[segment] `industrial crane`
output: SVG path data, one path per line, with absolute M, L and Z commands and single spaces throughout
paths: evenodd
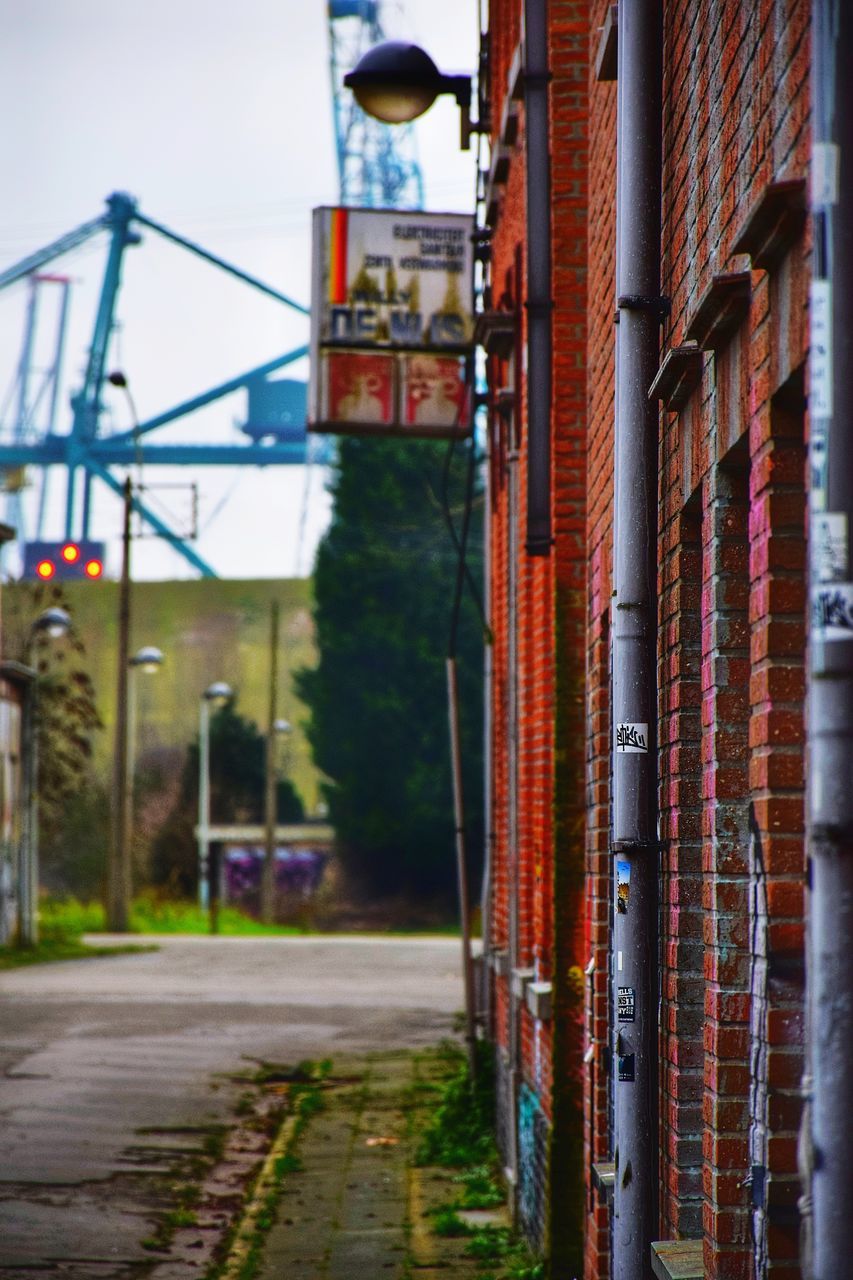
M 103 390 L 125 249 L 141 243 L 140 228 L 147 228 L 303 315 L 309 314 L 305 306 L 143 214 L 134 198 L 124 193 L 113 193 L 106 201 L 106 212 L 0 273 L 0 290 L 28 277 L 31 287 L 25 336 L 18 372 L 18 406 L 12 442 L 0 444 L 0 467 L 13 481 L 6 486 L 14 491 L 20 468 L 35 467 L 66 467 L 65 539 L 89 540 L 93 481 L 99 480 L 120 496 L 122 482 L 112 474 L 111 467 L 139 464 L 204 465 L 245 465 L 300 464 L 306 462 L 305 383 L 284 379 L 270 380 L 270 375 L 308 354 L 306 344 L 208 390 L 124 431 L 102 435 Z M 50 381 L 52 409 L 44 436 L 33 440 L 33 419 L 39 396 L 31 393 L 30 360 L 36 316 L 37 291 L 47 279 L 64 280 L 44 275 L 44 268 L 102 231 L 109 235 L 107 259 L 82 387 L 71 397 L 72 420 L 69 432 L 59 434 L 55 428 L 56 399 L 67 310 L 67 282 Z M 152 445 L 143 441 L 152 432 L 243 387 L 249 394 L 249 421 L 244 429 L 253 441 L 244 445 L 184 444 Z M 173 546 L 202 576 L 215 576 L 211 567 L 135 493 L 134 508 L 150 527 Z
M 357 104 L 353 94 L 343 89 L 343 76 L 353 70 L 366 50 L 386 38 L 382 6 L 378 0 L 328 0 L 332 85 L 340 197 L 341 204 L 352 207 L 414 209 L 424 207 L 423 177 L 417 159 L 414 129 L 411 125 L 389 127 L 366 115 Z
M 5 441 L 0 442 L 0 475 L 9 498 L 9 518 L 22 527 L 21 490 L 27 467 L 42 470 L 36 536 L 42 538 L 49 468 L 63 466 L 66 474 L 64 538 L 89 540 L 93 483 L 99 480 L 119 496 L 124 488 L 110 468 L 137 464 L 206 465 L 289 465 L 328 461 L 332 443 L 327 438 L 306 436 L 306 391 L 304 382 L 270 376 L 308 354 L 307 344 L 208 390 L 126 430 L 106 435 L 102 433 L 103 393 L 125 249 L 141 244 L 143 229 L 154 232 L 303 315 L 309 314 L 305 306 L 145 215 L 132 196 L 118 191 L 107 198 L 105 212 L 0 273 L 0 290 L 28 277 L 30 288 L 22 349 L 17 371 L 14 421 Z M 421 208 L 425 199 L 412 126 L 390 128 L 366 116 L 343 86 L 343 76 L 354 67 L 366 49 L 386 37 L 380 0 L 327 0 L 336 149 L 341 203 L 352 207 Z M 57 407 L 71 283 L 67 277 L 44 272 L 50 264 L 102 232 L 109 236 L 107 258 L 82 387 L 71 398 L 72 419 L 69 431 L 57 430 Z M 249 416 L 243 429 L 252 442 L 239 445 L 147 443 L 150 433 L 243 387 L 248 391 Z M 41 291 L 49 284 L 62 287 L 52 362 L 39 386 L 35 385 L 32 363 Z M 146 523 L 205 577 L 215 576 L 211 566 L 135 492 L 133 506 Z

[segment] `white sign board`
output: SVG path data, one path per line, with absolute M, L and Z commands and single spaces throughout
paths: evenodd
M 321 207 L 314 212 L 311 363 L 309 430 L 323 432 L 443 437 L 469 434 L 471 426 L 469 365 L 473 346 L 473 218 L 466 215 Z

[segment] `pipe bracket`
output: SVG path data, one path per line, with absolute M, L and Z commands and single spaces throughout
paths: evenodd
M 660 853 L 665 851 L 669 842 L 656 840 L 619 840 L 611 843 L 610 850 L 613 855 L 631 853 Z
M 618 322 L 619 310 L 625 310 L 648 311 L 658 315 L 661 324 L 671 312 L 671 299 L 666 296 L 651 297 L 643 295 L 626 294 L 618 296 L 615 322 Z

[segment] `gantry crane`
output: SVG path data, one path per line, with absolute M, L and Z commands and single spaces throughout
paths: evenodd
M 421 208 L 424 202 L 423 180 L 416 153 L 414 128 L 410 125 L 389 127 L 365 115 L 356 102 L 353 94 L 343 88 L 343 76 L 353 69 L 366 50 L 386 38 L 380 0 L 328 0 L 332 85 L 340 196 L 341 204 L 354 207 Z
M 66 468 L 65 538 L 88 540 L 93 480 L 100 480 L 117 494 L 122 494 L 122 482 L 112 474 L 111 467 L 139 464 L 204 465 L 296 465 L 306 462 L 305 399 L 304 382 L 270 379 L 270 375 L 308 354 L 307 344 L 212 388 L 122 432 L 102 435 L 103 392 L 125 249 L 141 243 L 140 228 L 147 228 L 303 315 L 309 314 L 305 306 L 143 214 L 132 196 L 115 192 L 106 201 L 106 212 L 0 273 L 0 290 L 28 277 L 32 286 L 25 336 L 18 372 L 18 406 L 12 441 L 0 444 L 0 467 L 7 476 L 20 468 L 62 466 Z M 51 382 L 52 411 L 42 439 L 33 439 L 34 400 L 31 392 L 30 363 L 36 312 L 36 292 L 45 267 L 102 231 L 109 235 L 109 245 L 91 345 L 82 384 L 71 400 L 71 430 L 61 434 L 54 427 L 64 325 L 62 318 Z M 245 429 L 253 441 L 244 445 L 186 444 L 152 445 L 144 441 L 152 432 L 241 388 L 249 390 L 250 420 Z M 141 518 L 205 576 L 215 576 L 211 567 L 136 494 L 133 503 Z M 266 422 L 253 421 L 252 404 L 264 406 Z
M 0 290 L 28 277 L 30 293 L 17 381 L 15 418 L 5 442 L 0 442 L 0 470 L 16 524 L 21 518 L 20 488 L 26 467 L 42 470 L 36 534 L 42 536 L 49 468 L 64 465 L 66 476 L 64 537 L 88 540 L 91 517 L 93 481 L 99 480 L 117 494 L 122 494 L 122 482 L 112 474 L 111 467 L 139 464 L 204 465 L 289 465 L 328 460 L 332 442 L 321 437 L 305 438 L 305 382 L 269 377 L 307 354 L 307 344 L 208 390 L 126 430 L 102 435 L 103 391 L 125 249 L 141 243 L 140 228 L 151 230 L 305 316 L 306 307 L 143 214 L 132 197 L 119 191 L 106 199 L 106 212 L 0 273 Z M 386 37 L 380 0 L 327 0 L 336 149 L 341 203 L 354 207 L 421 208 L 425 199 L 412 126 L 390 128 L 366 116 L 343 86 L 343 78 L 369 47 Z M 109 235 L 107 259 L 83 383 L 71 400 L 72 420 L 68 432 L 58 432 L 56 418 L 70 286 L 69 278 L 45 274 L 44 268 L 102 231 Z M 153 445 L 143 441 L 154 431 L 244 387 L 249 395 L 249 419 L 243 429 L 252 441 L 244 445 L 183 444 Z M 39 291 L 48 282 L 64 286 L 53 361 L 37 390 L 31 376 Z M 210 566 L 135 493 L 134 507 L 147 524 L 205 576 L 215 576 Z

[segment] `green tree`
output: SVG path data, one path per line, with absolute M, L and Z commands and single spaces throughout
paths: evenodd
M 264 815 L 265 740 L 255 723 L 245 718 L 229 703 L 217 710 L 210 719 L 210 813 L 212 823 L 261 823 Z M 194 832 L 198 818 L 200 753 L 197 739 L 188 747 L 176 802 L 152 844 L 152 873 L 156 883 L 167 884 L 176 891 L 192 895 L 197 885 L 197 844 Z M 277 818 L 279 822 L 301 822 L 304 818 L 303 803 L 289 778 L 277 782 Z
M 333 521 L 319 548 L 315 570 L 315 620 L 319 654 L 318 667 L 299 674 L 298 691 L 312 712 L 308 730 L 316 763 L 329 780 L 325 791 L 343 862 L 358 883 L 375 895 L 404 893 L 452 898 L 455 884 L 454 833 L 444 670 L 458 557 L 445 525 L 440 498 L 446 487 L 450 511 L 458 526 L 464 498 L 466 463 L 458 445 L 450 467 L 445 443 L 342 438 L 333 483 Z M 458 646 L 462 744 L 471 869 L 476 875 L 482 848 L 482 627 L 476 610 L 467 598 L 463 604 Z M 482 513 L 477 499 L 468 558 L 475 579 L 482 571 Z
M 3 639 L 5 656 L 32 666 L 36 672 L 38 707 L 38 769 L 40 870 L 42 882 L 51 890 L 88 896 L 97 891 L 103 876 L 109 829 L 109 803 L 105 789 L 96 782 L 92 767 L 94 736 L 103 727 L 96 704 L 94 687 L 88 671 L 84 644 L 73 627 L 73 610 L 61 583 L 20 583 L 4 588 Z M 72 629 L 69 635 L 53 642 L 42 632 L 32 635 L 32 621 L 50 606 L 63 608 L 72 616 Z

